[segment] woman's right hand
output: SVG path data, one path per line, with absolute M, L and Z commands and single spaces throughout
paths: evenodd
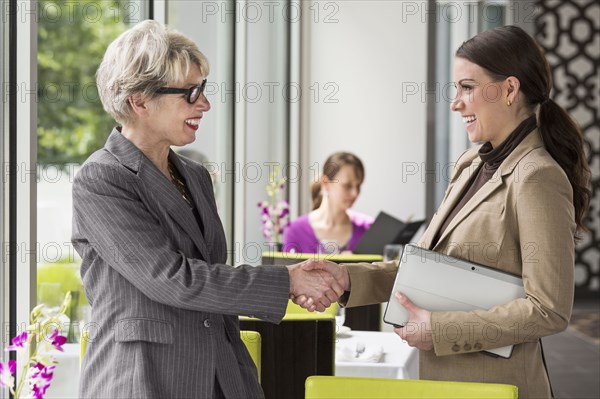
M 296 293 L 290 290 L 290 299 L 298 305 L 310 311 L 318 310 L 323 311 L 339 298 L 346 291 L 350 291 L 350 281 L 348 272 L 346 268 L 330 261 L 322 260 L 309 260 L 293 266 L 298 266 L 304 271 L 312 273 L 318 273 L 328 279 L 333 279 L 331 282 L 331 290 L 325 293 L 326 300 L 319 299 L 304 292 L 300 292 Z

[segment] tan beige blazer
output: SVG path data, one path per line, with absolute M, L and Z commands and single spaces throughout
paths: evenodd
M 527 297 L 497 306 L 487 311 L 459 312 L 434 312 L 431 318 L 435 350 L 420 352 L 420 378 L 425 379 L 506 383 L 518 385 L 520 398 L 540 398 L 551 397 L 547 374 L 543 362 L 539 338 L 565 330 L 568 324 L 573 302 L 574 239 L 575 225 L 571 186 L 565 174 L 544 148 L 541 138 L 537 130 L 529 134 L 509 156 L 493 176 L 458 213 L 441 236 L 437 244 L 432 247 L 434 237 L 481 164 L 477 147 L 465 152 L 459 159 L 442 203 L 419 242 L 420 246 L 496 268 L 522 276 Z M 347 307 L 386 301 L 389 297 L 397 266 L 394 262 L 348 265 L 352 285 Z M 486 349 L 504 346 L 516 343 L 511 359 L 495 358 L 482 352 Z

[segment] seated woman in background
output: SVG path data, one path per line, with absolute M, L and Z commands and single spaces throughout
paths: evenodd
M 365 174 L 362 162 L 356 155 L 346 152 L 338 152 L 329 156 L 324 164 L 322 177 L 312 185 L 313 211 L 296 219 L 287 227 L 284 238 L 284 251 L 289 252 L 318 253 L 339 253 L 345 251 L 352 251 L 359 240 L 373 222 L 373 218 L 350 210 L 359 195 Z

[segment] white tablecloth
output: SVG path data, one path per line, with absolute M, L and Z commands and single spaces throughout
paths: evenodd
M 350 347 L 355 348 L 357 343 L 362 343 L 368 351 L 369 348 L 383 347 L 383 355 L 380 363 L 373 363 L 350 361 L 336 361 L 335 366 L 335 376 L 344 376 L 382 378 L 409 379 L 418 379 L 418 350 L 409 346 L 407 343 L 402 341 L 399 336 L 394 333 L 388 332 L 356 331 L 351 331 L 346 335 L 336 337 L 336 348 L 341 347 Z

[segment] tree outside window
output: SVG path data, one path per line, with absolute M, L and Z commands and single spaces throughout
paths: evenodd
M 142 4 L 134 1 L 85 0 L 73 1 L 41 0 L 38 4 L 38 227 L 38 302 L 56 307 L 66 291 L 71 291 L 73 300 L 70 312 L 71 319 L 76 321 L 82 318 L 82 305 L 87 303 L 82 287 L 79 272 L 79 262 L 70 243 L 72 206 L 71 189 L 74 173 L 90 154 L 103 146 L 115 123 L 111 116 L 105 112 L 99 99 L 95 81 L 95 74 L 107 46 L 132 23 L 141 20 L 143 10 L 131 8 Z M 70 342 L 76 342 L 79 334 L 71 327 L 68 332 Z

